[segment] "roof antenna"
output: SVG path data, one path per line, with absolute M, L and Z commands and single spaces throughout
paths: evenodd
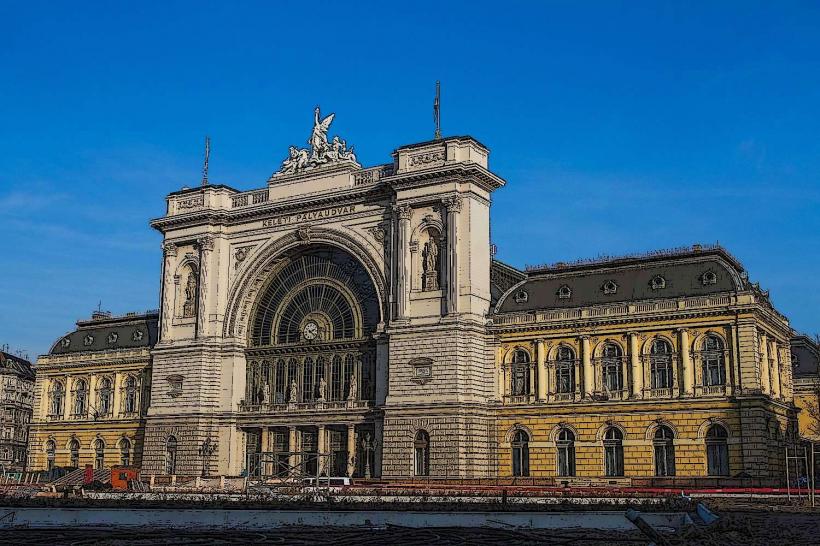
M 210 137 L 206 135 L 205 142 L 205 152 L 203 168 L 202 186 L 206 186 L 209 184 L 208 179 L 209 158 L 210 152 Z
M 436 80 L 436 93 L 434 101 L 434 112 L 435 132 L 434 139 L 437 140 L 441 139 L 440 120 L 440 81 Z

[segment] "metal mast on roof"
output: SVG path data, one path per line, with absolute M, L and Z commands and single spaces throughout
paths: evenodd
M 208 170 L 209 166 L 210 144 L 210 137 L 206 135 L 205 142 L 205 151 L 203 168 L 202 173 L 203 173 L 202 182 L 202 186 L 208 185 Z
M 436 81 L 436 93 L 434 101 L 434 112 L 435 132 L 434 139 L 437 140 L 441 139 L 440 120 L 440 81 Z

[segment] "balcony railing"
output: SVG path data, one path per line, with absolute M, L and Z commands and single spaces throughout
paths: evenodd
M 237 194 L 231 197 L 231 204 L 232 208 L 240 208 L 242 207 L 256 205 L 267 202 L 269 197 L 268 189 L 261 190 L 256 190 Z
M 726 392 L 726 385 L 714 385 L 712 386 L 700 386 L 701 394 L 706 395 L 724 395 Z
M 249 404 L 244 401 L 240 402 L 239 411 L 249 413 L 285 413 L 311 411 L 327 411 L 357 409 L 365 409 L 373 407 L 374 403 L 370 400 L 357 400 L 353 401 L 329 401 L 321 402 L 317 401 L 309 402 L 287 403 L 253 404 Z
M 673 389 L 669 388 L 657 388 L 649 390 L 649 397 L 654 399 L 661 398 L 671 398 L 673 395 Z

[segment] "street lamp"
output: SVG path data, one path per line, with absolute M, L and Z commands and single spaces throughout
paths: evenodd
M 199 454 L 202 459 L 202 477 L 207 477 L 207 463 L 209 462 L 210 458 L 216 450 L 217 448 L 216 444 L 211 441 L 211 437 L 209 435 L 198 450 Z
M 370 460 L 371 461 L 370 453 L 376 450 L 379 445 L 379 441 L 374 438 L 373 439 L 368 431 L 361 440 L 361 445 L 365 458 L 365 463 L 364 474 L 365 479 L 369 479 L 371 476 Z

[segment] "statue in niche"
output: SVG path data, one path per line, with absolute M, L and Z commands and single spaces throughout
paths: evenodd
M 197 280 L 193 271 L 191 271 L 188 276 L 185 288 L 185 300 L 183 306 L 182 318 L 193 318 L 195 315 L 195 301 L 197 289 Z
M 423 261 L 423 290 L 428 291 L 439 290 L 438 278 L 439 264 L 439 248 L 435 237 L 431 232 L 428 242 L 425 243 L 422 253 Z
M 351 401 L 356 400 L 357 396 L 357 382 L 355 374 L 351 374 L 348 397 L 347 400 Z
M 324 377 L 321 377 L 319 383 L 319 394 L 318 401 L 323 402 L 325 401 L 325 397 L 327 385 L 325 380 Z
M 271 390 L 270 385 L 269 383 L 265 383 L 263 394 L 262 403 L 266 405 L 270 403 L 271 399 Z
M 297 390 L 298 388 L 295 379 L 291 379 L 290 389 L 289 402 L 292 403 L 296 403 L 297 401 Z

